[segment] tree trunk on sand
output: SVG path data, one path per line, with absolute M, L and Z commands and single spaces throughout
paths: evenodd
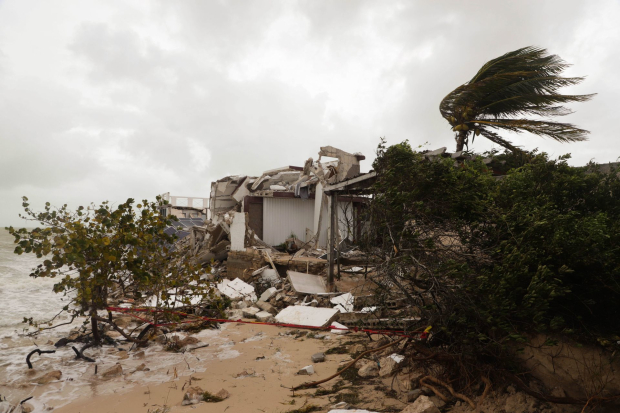
M 91 319 L 91 328 L 93 336 L 93 341 L 97 344 L 101 343 L 100 342 L 100 335 L 98 330 L 98 326 L 96 318 L 97 314 L 96 310 L 92 309 L 90 313 Z

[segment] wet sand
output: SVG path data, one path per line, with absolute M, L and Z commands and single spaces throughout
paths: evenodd
M 71 413 L 154 412 L 168 406 L 171 412 L 179 411 L 206 412 L 285 412 L 301 407 L 306 402 L 321 406 L 327 404 L 330 400 L 304 397 L 298 391 L 295 398 L 288 387 L 327 377 L 335 372 L 341 361 L 350 360 L 349 354 L 329 355 L 324 363 L 311 363 L 311 356 L 351 339 L 351 335 L 341 336 L 330 334 L 330 339 L 296 338 L 291 335 L 280 335 L 291 330 L 269 326 L 234 324 L 229 326 L 220 334 L 221 344 L 211 343 L 210 347 L 194 350 L 188 354 L 185 361 L 169 367 L 166 377 L 158 382 L 146 385 L 133 380 L 130 368 L 124 368 L 124 375 L 107 381 L 93 380 L 88 390 L 83 390 L 81 395 L 69 404 L 54 410 L 60 413 Z M 185 390 L 192 385 L 214 394 L 224 388 L 230 393 L 231 397 L 219 403 L 203 403 L 191 406 L 181 406 Z M 310 364 L 314 366 L 315 374 L 311 376 L 296 375 L 299 369 Z M 143 360 L 149 366 L 148 357 Z M 314 394 L 315 390 L 305 392 Z

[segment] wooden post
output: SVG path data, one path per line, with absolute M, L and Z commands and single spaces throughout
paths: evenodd
M 330 227 L 329 250 L 329 255 L 328 282 L 328 291 L 330 292 L 334 291 L 334 272 L 335 252 L 335 248 L 337 229 L 337 193 L 333 191 L 330 195 Z

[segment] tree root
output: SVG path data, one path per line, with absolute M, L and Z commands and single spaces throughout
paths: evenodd
M 118 332 L 126 339 L 131 342 L 139 344 L 143 344 L 147 341 L 145 340 L 136 339 L 130 336 L 123 330 L 117 326 L 114 322 L 104 318 L 96 316 L 92 317 L 98 321 L 103 322 L 112 326 L 113 329 Z
M 488 395 L 492 387 L 492 384 L 490 380 L 485 376 L 481 376 L 481 380 L 485 383 L 485 388 L 477 404 L 480 406 Z
M 449 384 L 442 381 L 432 376 L 428 375 L 420 379 L 420 385 L 427 387 L 436 393 L 442 399 L 447 402 L 447 398 L 443 394 L 439 392 L 433 387 L 424 382 L 425 380 L 429 380 L 444 387 L 449 390 L 453 397 L 457 398 L 468 403 L 472 409 L 476 409 L 476 404 L 468 397 L 462 394 L 455 392 L 453 388 Z
M 30 361 L 31 356 L 35 353 L 38 353 L 38 355 L 50 353 L 54 353 L 57 351 L 53 350 L 45 350 L 35 349 L 27 355 L 26 359 L 26 363 L 27 363 L 29 369 L 32 369 L 33 367 L 31 362 Z
M 74 346 L 72 346 L 72 348 L 76 354 L 76 358 L 78 359 L 82 359 L 88 362 L 95 362 L 95 360 L 89 357 L 84 355 L 83 352 L 84 351 L 88 348 L 92 347 L 96 344 L 92 343 L 89 343 L 84 346 L 81 350 L 79 350 Z
M 367 350 L 361 354 L 342 369 L 336 373 L 324 379 L 317 381 L 308 383 L 304 383 L 298 386 L 291 388 L 292 391 L 298 390 L 300 389 L 313 387 L 331 380 L 334 378 L 339 376 L 352 366 L 365 355 L 380 351 L 390 347 L 400 342 L 406 338 L 402 336 L 402 338 L 383 346 L 376 349 Z

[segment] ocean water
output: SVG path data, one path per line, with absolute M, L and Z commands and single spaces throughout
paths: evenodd
M 57 348 L 53 345 L 57 340 L 68 335 L 71 330 L 80 327 L 84 320 L 76 319 L 72 324 L 42 332 L 35 336 L 27 335 L 34 330 L 22 322 L 24 317 L 32 317 L 36 320 L 45 320 L 55 315 L 67 302 L 65 297 L 52 291 L 54 279 L 28 277 L 32 269 L 41 261 L 31 254 L 17 255 L 13 253 L 15 246 L 12 236 L 2 228 L 0 232 L 0 397 L 14 403 L 32 396 L 29 402 L 35 406 L 36 411 L 44 411 L 49 407 L 59 408 L 77 398 L 128 390 L 135 385 L 164 382 L 170 379 L 169 372 L 171 367 L 188 365 L 195 358 L 191 372 L 205 371 L 208 360 L 236 357 L 240 354 L 226 345 L 229 340 L 221 337 L 221 333 L 227 329 L 226 325 L 218 330 L 205 330 L 194 336 L 211 345 L 200 356 L 200 363 L 194 354 L 171 353 L 163 350 L 162 346 L 154 343 L 144 350 L 146 358 L 138 358 L 118 359 L 119 349 L 130 350 L 132 345 L 120 342 L 116 347 L 110 346 L 89 349 L 85 352 L 97 362 L 91 363 L 76 359 L 71 345 Z M 95 372 L 95 364 L 100 373 L 120 362 L 123 366 L 124 372 L 123 377 L 104 382 Z M 33 379 L 53 370 L 61 370 L 62 380 L 43 386 L 32 384 Z M 32 355 L 34 370 L 29 370 L 25 362 L 27 354 L 37 348 L 44 350 L 56 350 L 55 354 Z M 147 372 L 131 372 L 144 361 L 151 369 Z M 69 320 L 68 316 L 64 315 L 55 320 L 55 324 Z M 137 327 L 137 323 L 129 326 Z M 184 334 L 176 334 L 183 338 Z

